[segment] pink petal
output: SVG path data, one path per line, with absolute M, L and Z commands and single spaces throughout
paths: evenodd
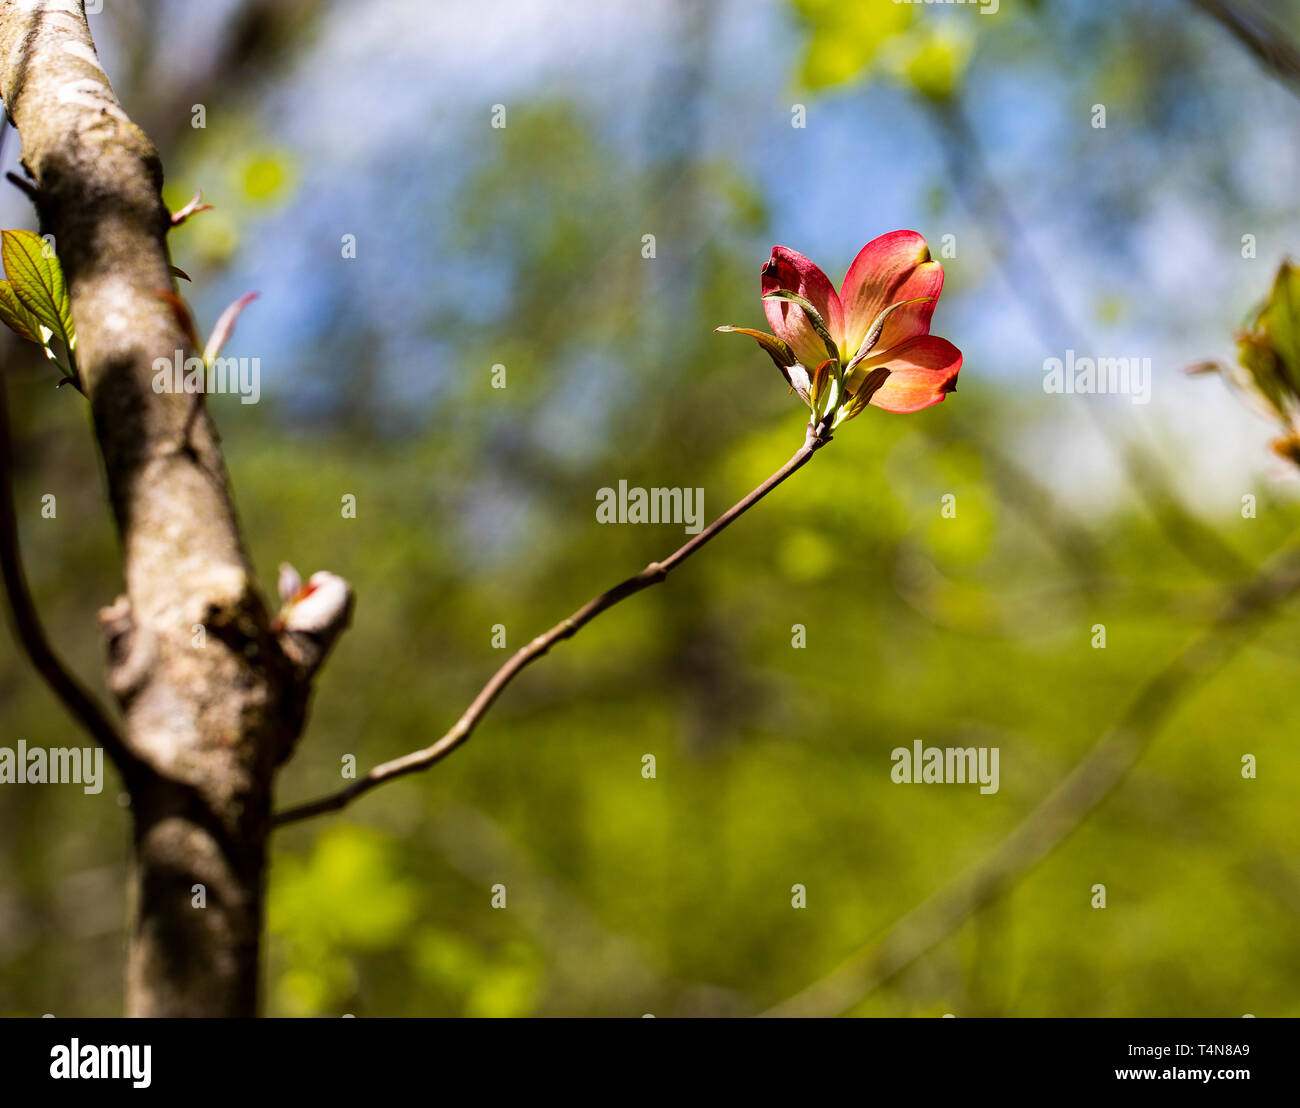
M 844 352 L 850 359 L 854 356 L 877 315 L 891 304 L 919 297 L 930 297 L 928 301 L 897 310 L 888 318 L 876 347 L 883 350 L 929 332 L 930 321 L 943 285 L 943 267 L 931 258 L 925 239 L 913 230 L 899 230 L 878 237 L 861 250 L 848 270 L 841 291 L 844 319 Z
M 820 314 L 833 339 L 839 344 L 843 333 L 843 313 L 839 297 L 826 274 L 807 258 L 797 252 L 781 246 L 775 246 L 768 262 L 762 270 L 762 294 L 784 289 L 797 293 L 810 301 Z M 789 302 L 765 300 L 764 309 L 772 330 L 791 347 L 800 363 L 807 367 L 816 367 L 827 359 L 826 347 L 801 308 Z
M 962 365 L 962 353 L 946 339 L 927 335 L 912 338 L 900 345 L 867 358 L 855 370 L 849 388 L 853 389 L 872 368 L 883 365 L 891 371 L 889 377 L 870 399 L 870 404 L 892 413 L 912 413 L 941 402 L 947 393 L 955 391 L 958 374 Z

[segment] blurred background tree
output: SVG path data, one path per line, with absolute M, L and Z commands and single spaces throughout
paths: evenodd
M 711 332 L 721 322 L 761 326 L 757 273 L 774 241 L 808 253 L 837 279 L 864 241 L 900 226 L 925 233 L 949 277 L 935 328 L 967 354 L 958 395 L 906 420 L 869 412 L 837 434 L 834 447 L 669 582 L 607 615 L 510 689 L 468 747 L 427 775 L 386 786 L 340 814 L 280 831 L 272 867 L 267 1011 L 277 1015 L 748 1014 L 811 982 L 990 850 L 1098 739 L 1146 679 L 1213 615 L 1224 584 L 1244 577 L 1300 523 L 1293 482 L 1267 451 L 1268 430 L 1215 381 L 1183 377 L 1186 363 L 1221 356 L 1297 242 L 1298 100 L 1193 3 L 1001 0 L 998 11 L 871 2 L 569 4 L 494 0 L 431 14 L 424 3 L 117 0 L 91 23 L 119 97 L 161 147 L 173 209 L 200 188 L 215 207 L 172 236 L 201 321 L 248 287 L 262 290 L 228 352 L 261 357 L 264 401 L 214 400 L 247 536 L 268 590 L 278 561 L 337 571 L 355 583 L 358 615 L 321 682 L 308 735 L 279 783 L 285 805 L 332 790 L 347 754 L 364 768 L 436 738 L 500 662 L 495 624 L 512 650 L 601 588 L 681 544 L 679 526 L 598 526 L 594 492 L 605 485 L 702 487 L 710 517 L 762 479 L 798 445 L 804 417 L 763 354 Z M 1293 619 L 1280 621 L 1193 696 L 1114 795 L 1041 867 L 852 1009 L 862 1015 L 1297 1015 L 1296 679 L 1300 647 Z M 113 1015 L 120 1011 L 127 826 L 111 779 L 103 793 L 10 787 L 0 793 L 0 1013 Z M 101 670 L 94 611 L 118 592 L 113 532 L 83 411 L 27 350 L 4 348 L 18 440 L 18 494 L 32 587 L 54 638 L 82 675 Z M 7 638 L 0 642 L 3 743 L 62 746 L 83 741 Z M 1001 748 L 1001 790 L 893 785 L 890 750 L 914 742 Z M 1152 402 L 1045 394 L 1043 360 L 1076 353 L 1153 359 Z M 24 197 L 4 196 L 3 226 L 30 225 Z M 1294 10 L 1262 4 L 1294 36 Z M 357 519 L 339 518 L 343 494 L 357 496 Z

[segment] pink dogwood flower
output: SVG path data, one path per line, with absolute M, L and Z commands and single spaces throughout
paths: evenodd
M 916 232 L 898 229 L 867 243 L 852 263 L 838 293 L 821 268 L 796 251 L 777 245 L 762 271 L 763 306 L 774 335 L 752 329 L 726 326 L 716 330 L 748 334 L 765 348 L 792 387 L 812 409 L 814 422 L 829 420 L 832 427 L 857 415 L 869 404 L 893 413 L 910 413 L 935 405 L 955 389 L 963 355 L 951 342 L 929 334 L 931 320 L 943 283 L 942 265 L 931 258 L 925 239 Z

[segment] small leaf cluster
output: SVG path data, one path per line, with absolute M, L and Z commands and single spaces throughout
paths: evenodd
M 1237 334 L 1237 364 L 1226 367 L 1212 361 L 1192 367 L 1193 372 L 1219 371 L 1262 412 L 1279 423 L 1284 433 L 1273 444 L 1274 452 L 1300 466 L 1300 268 L 1294 262 L 1284 261 L 1278 270 L 1269 296 L 1248 327 Z
M 60 264 L 50 241 L 32 232 L 24 230 L 0 230 L 0 260 L 3 264 L 6 279 L 0 280 L 0 320 L 18 335 L 43 347 L 48 355 L 63 371 L 64 376 L 60 383 L 71 383 L 80 390 L 81 386 L 75 359 L 76 337 L 70 309 L 70 300 Z M 52 344 L 56 340 L 62 347 L 67 363 L 61 361 Z

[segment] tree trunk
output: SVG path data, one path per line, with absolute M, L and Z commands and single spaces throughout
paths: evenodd
M 126 593 L 101 614 L 109 650 L 108 683 L 121 706 L 132 769 L 126 776 L 134 821 L 133 915 L 127 978 L 127 1012 L 145 1017 L 254 1015 L 257 1007 L 263 881 L 273 771 L 301 717 L 302 684 L 279 646 L 244 552 L 217 436 L 205 411 L 185 434 L 192 397 L 153 391 L 154 360 L 189 353 L 182 329 L 159 291 L 174 288 L 167 245 L 170 216 L 159 195 L 162 175 L 157 152 L 120 106 L 97 59 L 80 0 L 5 1 L 0 9 L 0 94 L 22 138 L 23 163 L 36 188 L 42 231 L 53 234 L 70 289 L 79 367 L 91 409 L 121 543 Z

